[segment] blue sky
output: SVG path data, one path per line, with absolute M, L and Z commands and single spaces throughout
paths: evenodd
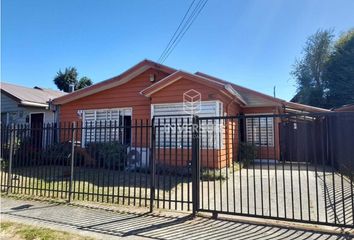
M 143 59 L 157 60 L 179 23 L 192 0 L 131 0 L 127 1 L 119 0 L 30 0 L 3 0 L 1 8 L 2 28 L 1 41 L 1 80 L 30 87 L 37 86 L 54 88 L 53 79 L 58 70 L 70 66 L 76 66 L 81 77 L 85 75 L 98 82 L 119 74 Z M 275 84 L 277 97 L 289 100 L 295 93 L 295 83 L 289 73 L 296 57 L 299 57 L 306 38 L 318 29 L 334 28 L 337 34 L 354 27 L 354 0 L 245 0 L 233 1 L 209 0 L 203 11 L 164 64 L 191 72 L 201 71 L 271 95 Z

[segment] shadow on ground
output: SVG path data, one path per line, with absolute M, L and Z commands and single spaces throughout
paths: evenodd
M 347 236 L 324 234 L 316 232 L 295 230 L 290 228 L 265 226 L 263 225 L 249 224 L 231 221 L 202 218 L 193 218 L 189 215 L 178 215 L 171 213 L 120 213 L 103 210 L 64 205 L 56 205 L 30 202 L 7 199 L 2 199 L 2 215 L 14 219 L 26 219 L 44 225 L 58 225 L 78 230 L 104 234 L 110 237 L 144 237 L 152 239 L 239 239 L 329 239 L 351 239 Z

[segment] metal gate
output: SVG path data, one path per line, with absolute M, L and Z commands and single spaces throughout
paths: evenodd
M 257 217 L 300 222 L 353 227 L 354 214 L 353 181 L 354 159 L 354 113 L 271 115 L 246 115 L 223 117 L 204 117 L 198 119 L 198 133 L 195 137 L 195 143 L 198 147 L 197 176 L 198 183 L 196 192 L 199 193 L 196 207 L 199 211 Z

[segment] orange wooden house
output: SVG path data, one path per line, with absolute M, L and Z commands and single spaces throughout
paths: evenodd
M 184 117 L 186 116 L 184 94 L 190 92 L 197 94 L 198 111 L 194 112 L 201 117 L 235 116 L 241 114 L 248 116 L 260 114 L 278 114 L 290 111 L 321 112 L 327 110 L 305 105 L 293 103 L 269 96 L 211 76 L 200 72 L 190 73 L 176 69 L 147 60 L 143 61 L 117 76 L 58 98 L 54 99 L 53 103 L 56 107 L 57 119 L 61 122 L 70 122 L 77 121 L 82 122 L 85 131 L 80 136 L 82 144 L 92 141 L 100 141 L 103 134 L 93 130 L 89 127 L 103 121 L 118 121 L 120 126 L 126 126 L 129 131 L 122 134 L 125 143 L 130 145 L 131 149 L 140 150 L 147 160 L 150 139 L 150 131 L 142 126 L 149 125 L 150 121 L 154 116 L 155 124 L 164 125 L 164 129 L 157 130 L 155 157 L 159 162 L 172 165 L 186 165 L 190 159 L 190 135 L 182 133 L 177 134 L 166 131 L 165 124 L 174 126 L 191 120 Z M 239 126 L 237 121 L 227 121 L 217 120 L 223 126 L 215 133 L 202 133 L 202 139 L 212 139 L 214 143 L 201 141 L 200 158 L 204 167 L 223 167 L 235 160 L 237 147 L 239 139 Z M 243 142 L 251 139 L 260 149 L 259 154 L 275 160 L 280 158 L 279 141 L 279 119 L 259 119 L 251 124 L 246 121 Z M 259 128 L 266 127 L 266 131 L 261 132 L 253 131 L 250 127 L 258 124 Z M 267 141 L 267 148 L 263 143 Z M 135 125 L 141 127 L 130 127 Z M 176 119 L 180 114 L 181 118 Z

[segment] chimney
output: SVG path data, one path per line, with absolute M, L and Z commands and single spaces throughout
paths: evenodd
M 71 83 L 70 85 L 69 83 L 69 93 L 76 91 L 75 90 L 75 84 Z

